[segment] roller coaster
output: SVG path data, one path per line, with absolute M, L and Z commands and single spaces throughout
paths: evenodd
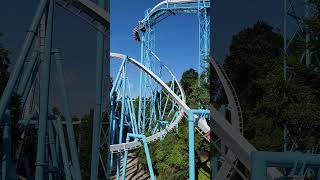
M 219 149 L 223 157 L 222 164 L 214 178 L 220 179 L 230 179 L 235 170 L 245 179 L 247 179 L 236 166 L 237 160 L 239 160 L 250 170 L 250 153 L 256 149 L 243 137 L 243 123 L 240 104 L 234 89 L 223 68 L 217 64 L 215 59 L 209 58 L 210 22 L 208 13 L 210 6 L 210 1 L 184 0 L 161 1 L 153 8 L 146 11 L 145 16 L 133 30 L 133 35 L 135 40 L 141 42 L 141 58 L 140 62 L 128 56 L 111 52 L 111 58 L 121 59 L 122 63 L 110 94 L 111 102 L 111 113 L 112 125 L 109 131 L 111 133 L 110 148 L 111 153 L 110 171 L 114 166 L 113 157 L 117 154 L 116 171 L 117 174 L 116 179 L 120 179 L 120 159 L 123 158 L 122 175 L 122 179 L 125 179 L 126 167 L 128 155 L 128 151 L 144 146 L 149 168 L 151 179 L 155 179 L 150 156 L 147 144 L 165 137 L 165 135 L 176 127 L 183 117 L 188 118 L 189 130 L 189 179 L 195 179 L 194 160 L 194 125 L 207 141 L 210 141 L 210 128 L 208 124 L 210 111 L 205 109 L 190 109 L 186 104 L 186 98 L 183 90 L 179 82 L 174 76 L 172 72 L 162 63 L 155 53 L 155 46 L 154 29 L 155 25 L 164 20 L 173 14 L 186 13 L 193 13 L 197 15 L 199 20 L 199 72 L 203 71 L 209 59 L 220 79 L 227 95 L 229 108 L 231 112 L 231 124 L 224 117 L 218 116 L 219 112 L 212 107 L 211 113 L 214 119 L 221 118 L 213 122 L 224 124 L 219 124 L 219 134 L 215 131 L 220 139 L 215 141 L 215 147 Z M 135 111 L 132 97 L 128 88 L 128 78 L 126 72 L 126 63 L 131 63 L 144 72 L 140 74 L 139 110 Z M 274 179 L 282 174 L 275 169 L 271 169 L 268 175 Z M 124 121 L 129 130 L 126 140 L 123 135 Z M 220 145 L 222 140 L 229 150 L 223 151 Z M 121 112 L 118 116 L 113 114 L 121 105 Z M 169 121 L 164 122 L 165 111 L 169 111 L 167 117 Z M 163 69 L 168 71 L 169 77 L 164 75 Z M 169 84 L 164 82 L 166 78 L 169 79 Z M 148 129 L 151 133 L 146 133 L 144 129 Z M 116 96 L 112 99 L 115 91 Z M 148 108 L 149 114 L 145 113 Z M 150 136 L 145 136 L 145 134 L 150 134 Z M 117 125 L 116 120 L 120 121 Z M 231 141 L 225 137 L 231 138 Z M 139 36 L 141 31 L 142 37 Z M 166 106 L 170 106 L 169 110 Z M 162 125 L 162 129 L 158 127 Z M 120 154 L 124 151 L 124 155 Z
M 186 118 L 188 123 L 189 171 L 189 180 L 195 180 L 194 134 L 196 129 L 202 136 L 204 140 L 209 142 L 218 150 L 220 157 L 218 161 L 213 161 L 218 169 L 213 170 L 212 179 L 231 179 L 233 174 L 237 173 L 243 179 L 249 179 L 242 169 L 238 169 L 240 162 L 251 174 L 251 179 L 276 179 L 288 175 L 274 167 L 293 168 L 301 173 L 308 167 L 316 169 L 320 166 L 320 157 L 315 154 L 304 154 L 296 152 L 277 153 L 269 152 L 260 152 L 243 137 L 243 118 L 240 103 L 235 90 L 224 69 L 209 52 L 210 46 L 210 23 L 209 10 L 211 5 L 209 0 L 166 0 L 147 10 L 144 17 L 133 30 L 133 39 L 141 43 L 141 59 L 137 60 L 127 55 L 119 53 L 110 53 L 107 42 L 110 35 L 109 3 L 99 0 L 97 4 L 89 0 L 41 0 L 39 4 L 28 33 L 0 101 L 0 122 L 2 126 L 2 154 L 1 179 L 59 179 L 78 180 L 82 179 L 74 130 L 74 126 L 77 122 L 72 121 L 64 79 L 62 65 L 63 56 L 61 50 L 52 47 L 52 35 L 54 12 L 55 6 L 59 6 L 84 20 L 94 28 L 97 32 L 96 83 L 96 99 L 94 111 L 91 159 L 91 179 L 108 179 L 113 175 L 118 179 L 126 179 L 126 175 L 129 151 L 143 147 L 147 159 L 149 178 L 156 179 L 150 155 L 149 148 L 154 141 L 165 140 L 167 134 L 177 128 L 182 120 Z M 199 61 L 198 71 L 200 75 L 211 64 L 222 85 L 228 100 L 228 109 L 231 115 L 230 121 L 226 120 L 225 115 L 212 106 L 201 107 L 192 110 L 186 103 L 186 97 L 183 89 L 178 80 L 168 66 L 157 56 L 155 48 L 155 26 L 171 16 L 182 13 L 197 14 L 199 25 Z M 23 115 L 18 124 L 20 136 L 17 150 L 13 159 L 11 131 L 13 122 L 10 117 L 9 101 L 14 92 L 21 96 Z M 50 69 L 54 57 L 63 105 L 63 113 L 59 114 L 53 112 L 49 101 Z M 103 81 L 109 82 L 109 73 L 106 81 L 103 67 L 105 63 L 109 64 L 111 60 L 122 61 L 111 89 L 109 83 L 104 90 Z M 37 142 L 35 168 L 28 167 L 30 161 L 26 146 L 30 138 L 29 130 L 35 130 Z M 127 72 L 129 68 L 133 68 L 139 73 L 139 98 L 134 97 L 130 88 L 130 77 Z M 109 116 L 103 120 L 102 115 L 104 101 L 106 105 L 106 112 Z

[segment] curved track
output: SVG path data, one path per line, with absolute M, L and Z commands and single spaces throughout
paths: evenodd
M 226 120 L 220 114 L 214 107 L 211 107 L 211 117 L 214 121 L 214 131 L 221 139 L 226 145 L 245 166 L 250 170 L 250 153 L 257 150 L 243 137 L 241 133 Z M 183 100 L 178 97 L 156 74 L 151 71 L 146 67 L 136 60 L 132 58 L 122 54 L 116 53 L 111 53 L 110 56 L 114 58 L 121 59 L 128 58 L 128 61 L 146 73 L 158 83 L 167 91 L 169 95 L 177 104 L 181 109 L 179 116 L 181 118 L 178 118 L 174 121 L 165 129 L 151 136 L 147 137 L 148 144 L 149 143 L 156 140 L 165 135 L 170 131 L 178 124 L 182 117 L 184 113 L 190 109 Z M 125 150 L 129 150 L 137 148 L 141 146 L 141 142 L 137 141 L 131 141 L 133 142 L 111 145 L 110 146 L 110 151 L 113 153 L 120 152 Z M 196 120 L 196 124 L 203 133 L 207 133 L 210 132 L 210 128 L 205 120 L 199 120 L 199 118 L 195 116 Z M 268 172 L 269 177 L 274 179 L 281 176 L 281 173 L 277 170 L 271 167 Z M 213 61 L 213 59 L 210 60 Z
M 209 8 L 210 6 L 210 0 L 166 0 L 159 3 L 153 8 L 148 12 L 148 18 L 145 18 L 139 22 L 139 24 L 134 28 L 133 32 L 133 36 L 135 40 L 140 41 L 139 32 L 140 31 L 145 32 L 146 28 L 148 22 L 152 22 L 149 26 L 153 26 L 167 17 L 171 15 L 174 15 L 178 13 L 197 13 L 200 7 L 199 8 L 198 2 L 202 3 L 204 5 L 200 8 Z
M 231 122 L 232 126 L 239 130 L 242 135 L 243 135 L 243 120 L 241 108 L 237 95 L 234 88 L 233 88 L 232 84 L 224 70 L 217 62 L 215 58 L 211 58 L 211 63 L 216 72 L 223 87 L 228 100 L 229 106 L 228 104 L 231 114 Z M 230 151 L 228 151 L 226 155 L 229 159 L 232 162 L 228 163 L 223 163 L 222 166 L 216 176 L 217 179 L 228 179 L 232 177 L 233 169 L 231 164 L 229 163 L 236 163 L 237 158 L 236 157 L 234 153 Z
M 164 88 L 168 93 L 171 98 L 178 104 L 181 109 L 177 118 L 168 126 L 163 130 L 154 134 L 151 136 L 147 137 L 147 142 L 149 143 L 157 140 L 164 136 L 170 131 L 180 122 L 183 117 L 185 112 L 190 109 L 185 103 L 185 96 L 183 92 L 182 88 L 177 80 L 175 80 L 178 85 L 182 95 L 182 99 L 181 99 L 172 91 L 170 87 L 167 86 L 165 82 L 164 82 L 154 73 L 142 64 L 136 60 L 132 58 L 128 57 L 128 61 L 133 64 L 146 73 Z M 132 141 L 134 142 L 110 145 L 110 150 L 112 153 L 121 152 L 127 149 L 134 149 L 139 147 L 142 145 L 140 141 Z M 117 53 L 110 53 L 110 57 L 115 59 L 122 60 L 126 58 L 127 56 Z

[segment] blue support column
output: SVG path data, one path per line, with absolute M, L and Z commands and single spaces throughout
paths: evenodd
M 28 81 L 26 87 L 26 88 L 23 93 L 21 103 L 22 103 L 21 106 L 24 107 L 28 97 L 32 88 L 32 86 L 34 83 L 37 76 L 38 71 L 39 69 L 39 65 L 40 67 L 39 63 L 37 64 L 35 64 L 34 68 L 33 68 L 31 76 Z
M 126 143 L 128 143 L 130 139 L 130 137 L 141 139 L 143 144 L 146 156 L 147 162 L 151 180 L 155 180 L 156 179 L 154 175 L 153 167 L 152 166 L 152 162 L 150 156 L 150 154 L 147 142 L 146 137 L 145 135 L 137 134 L 127 133 Z M 126 149 L 125 152 L 123 168 L 122 175 L 122 180 L 124 180 L 126 175 L 126 169 L 128 154 L 128 149 Z
M 97 180 L 98 178 L 99 161 L 100 143 L 100 138 L 102 123 L 102 94 L 103 76 L 104 78 L 103 71 L 103 67 L 105 58 L 105 41 L 104 36 L 102 32 L 97 32 L 97 49 L 96 70 L 96 96 L 94 112 L 93 125 L 92 145 L 91 166 L 91 180 Z M 98 0 L 98 5 L 104 9 L 106 4 L 105 0 Z
M 200 115 L 202 115 L 209 114 L 210 112 L 209 110 L 197 109 L 190 109 L 188 112 L 188 125 L 189 143 L 189 179 L 191 180 L 195 180 L 195 155 L 194 150 L 195 152 L 194 145 L 194 131 L 195 115 L 197 115 L 199 119 Z
M 53 18 L 54 4 L 53 0 L 51 0 L 48 7 L 48 13 L 46 31 L 45 40 L 45 44 L 44 59 L 42 63 L 41 61 L 40 68 L 41 73 L 40 80 L 40 105 L 39 122 L 38 137 L 37 150 L 36 167 L 35 180 L 41 180 L 45 179 L 44 176 L 44 166 L 46 166 L 45 159 L 45 155 L 46 149 L 45 144 L 46 138 L 46 134 L 48 115 L 49 92 L 50 71 L 51 53 L 52 40 Z
M 119 141 L 120 145 L 122 143 L 123 133 L 123 126 L 125 114 L 125 102 L 126 94 L 125 96 L 126 90 L 126 63 L 125 63 L 122 70 L 122 88 L 121 86 L 122 90 L 121 95 L 122 96 L 121 101 L 121 111 L 120 124 Z
M 55 120 L 57 121 L 53 121 L 53 124 L 57 133 L 59 141 L 61 153 L 62 154 L 62 158 L 64 170 L 64 172 L 66 180 L 72 180 L 72 177 L 70 169 L 69 160 L 67 149 L 65 142 L 66 142 L 64 136 L 63 128 L 60 117 L 59 117 Z
M 142 126 L 141 128 L 142 124 L 141 119 L 142 119 L 141 117 L 142 111 L 142 105 L 143 87 L 142 89 L 143 85 L 143 73 L 144 72 L 140 71 L 140 80 L 139 97 L 138 114 L 138 127 L 139 131 L 137 132 L 141 133 L 142 131 L 141 132 Z M 144 53 L 145 39 L 143 34 L 141 41 L 141 63 L 144 64 Z
M 74 132 L 74 130 L 72 122 L 72 118 L 69 107 L 69 103 L 63 74 L 62 62 L 61 62 L 63 59 L 59 50 L 56 50 L 55 52 L 56 62 L 57 74 L 60 90 L 60 92 L 63 103 L 64 116 L 66 121 L 66 125 L 68 138 L 69 145 L 73 168 L 75 172 L 76 179 L 81 180 L 80 166 L 79 162 L 78 155 L 76 140 Z
M 58 177 L 57 176 L 58 164 L 57 156 L 57 152 L 55 148 L 55 142 L 56 144 L 55 137 L 53 129 L 52 120 L 51 118 L 49 122 L 48 121 L 48 126 L 49 142 L 50 152 L 52 163 L 52 168 L 53 172 L 51 173 L 54 178 Z
M 120 179 L 125 180 L 126 174 L 127 163 L 128 155 L 128 149 L 125 150 L 123 165 L 122 172 L 122 178 Z M 126 143 L 128 143 L 130 139 L 130 137 L 128 133 L 126 140 Z
M 125 113 L 125 104 L 126 82 L 126 63 L 124 63 L 124 65 L 122 69 L 122 75 L 121 80 L 122 84 L 121 101 L 121 112 L 120 123 L 119 140 L 119 144 L 123 143 L 122 142 L 123 134 L 123 128 Z M 120 165 L 121 153 L 119 153 L 117 164 L 117 179 L 119 179 L 120 167 Z M 125 60 L 124 58 L 124 61 L 127 61 L 127 56 Z
M 192 110 L 189 110 L 188 115 L 188 132 L 189 138 L 188 136 L 189 142 L 188 140 L 189 144 L 189 179 L 191 180 L 195 180 L 195 163 L 194 146 L 194 119 Z
M 38 51 L 34 51 L 30 60 L 27 65 L 25 72 L 21 78 L 21 82 L 20 80 L 17 93 L 22 96 L 26 90 L 28 81 L 29 81 L 32 75 L 32 69 L 33 71 L 35 64 L 36 66 L 36 63 L 39 53 Z
M 318 154 L 314 154 L 308 153 L 304 154 L 300 152 L 269 152 L 259 151 L 255 151 L 251 153 L 251 180 L 267 180 L 267 167 L 271 167 L 294 168 L 311 167 L 319 169 L 320 167 L 320 155 Z M 318 175 L 317 179 L 319 179 L 320 178 Z M 297 164 L 300 163 L 299 165 Z
M 217 175 L 218 171 L 218 157 L 214 156 L 212 157 L 211 158 L 211 163 L 210 161 L 211 167 L 211 174 L 212 172 L 211 177 L 213 177 L 214 180 L 216 175 Z

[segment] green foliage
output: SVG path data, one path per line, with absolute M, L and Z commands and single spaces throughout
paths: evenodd
M 184 91 L 186 96 L 189 96 L 192 92 L 193 91 L 192 86 L 195 84 L 197 84 L 198 74 L 199 73 L 195 70 L 191 68 L 190 69 L 186 71 L 182 74 L 182 79 L 181 77 L 180 83 Z
M 272 27 L 260 21 L 259 21 L 251 28 L 247 28 L 241 31 L 237 34 L 233 36 L 232 42 L 230 46 L 230 52 L 228 56 L 225 61 L 225 68 L 228 74 L 230 79 L 231 79 L 243 106 L 254 106 L 256 101 L 261 97 L 261 90 L 257 84 L 257 80 L 267 73 L 266 69 L 269 63 L 273 64 L 276 60 L 274 59 L 277 58 L 281 55 L 282 42 L 282 38 L 280 34 L 274 32 Z
M 77 134 L 79 150 L 80 150 L 79 157 L 80 161 L 81 173 L 83 179 L 90 179 L 91 156 L 92 134 L 92 128 L 93 114 L 93 110 L 90 110 L 90 113 L 85 115 L 81 118 L 81 121 L 79 129 L 77 129 Z
M 288 64 L 291 74 L 289 81 L 284 81 L 283 76 L 283 69 L 281 51 L 282 44 L 281 37 L 278 33 L 273 32 L 272 27 L 262 22 L 257 22 L 252 28 L 248 28 L 240 32 L 234 36 L 230 49 L 230 53 L 226 60 L 225 67 L 235 87 L 240 100 L 244 116 L 245 123 L 245 135 L 258 149 L 265 150 L 281 150 L 283 143 L 283 126 L 286 125 L 290 133 L 290 140 L 299 144 L 299 149 L 304 150 L 319 144 L 319 134 L 315 130 L 319 128 L 320 118 L 320 114 L 319 87 L 318 83 L 320 74 L 314 72 L 298 62 L 298 58 L 293 56 L 289 57 Z

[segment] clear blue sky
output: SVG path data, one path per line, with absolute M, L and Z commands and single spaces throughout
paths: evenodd
M 95 30 L 80 19 L 57 7 L 56 10 L 54 36 L 54 47 L 62 49 L 65 58 L 64 67 L 70 101 L 71 113 L 79 115 L 86 113 L 93 107 L 95 92 L 95 61 L 96 35 Z M 276 27 L 282 27 L 282 0 L 216 0 L 212 5 L 212 9 L 214 17 L 214 50 L 218 58 L 223 59 L 227 53 L 232 36 L 240 30 L 253 24 L 259 19 L 263 20 Z M 182 72 L 191 67 L 196 68 L 198 55 L 198 30 L 197 17 L 194 15 L 179 15 L 170 17 L 165 21 L 161 22 L 156 29 L 156 48 L 159 56 L 172 70 L 179 79 Z M 140 44 L 132 39 L 132 30 L 139 20 L 143 18 L 145 9 L 153 7 L 160 0 L 111 0 L 111 51 L 124 53 L 140 60 Z M 17 1 L 7 0 L 2 0 L 0 4 L 0 32 L 4 34 L 3 45 L 11 50 L 11 59 L 15 60 L 19 52 L 29 26 L 36 9 L 38 0 Z M 59 104 L 58 96 L 55 92 L 51 99 L 54 104 Z M 52 91 L 56 92 L 56 88 Z

